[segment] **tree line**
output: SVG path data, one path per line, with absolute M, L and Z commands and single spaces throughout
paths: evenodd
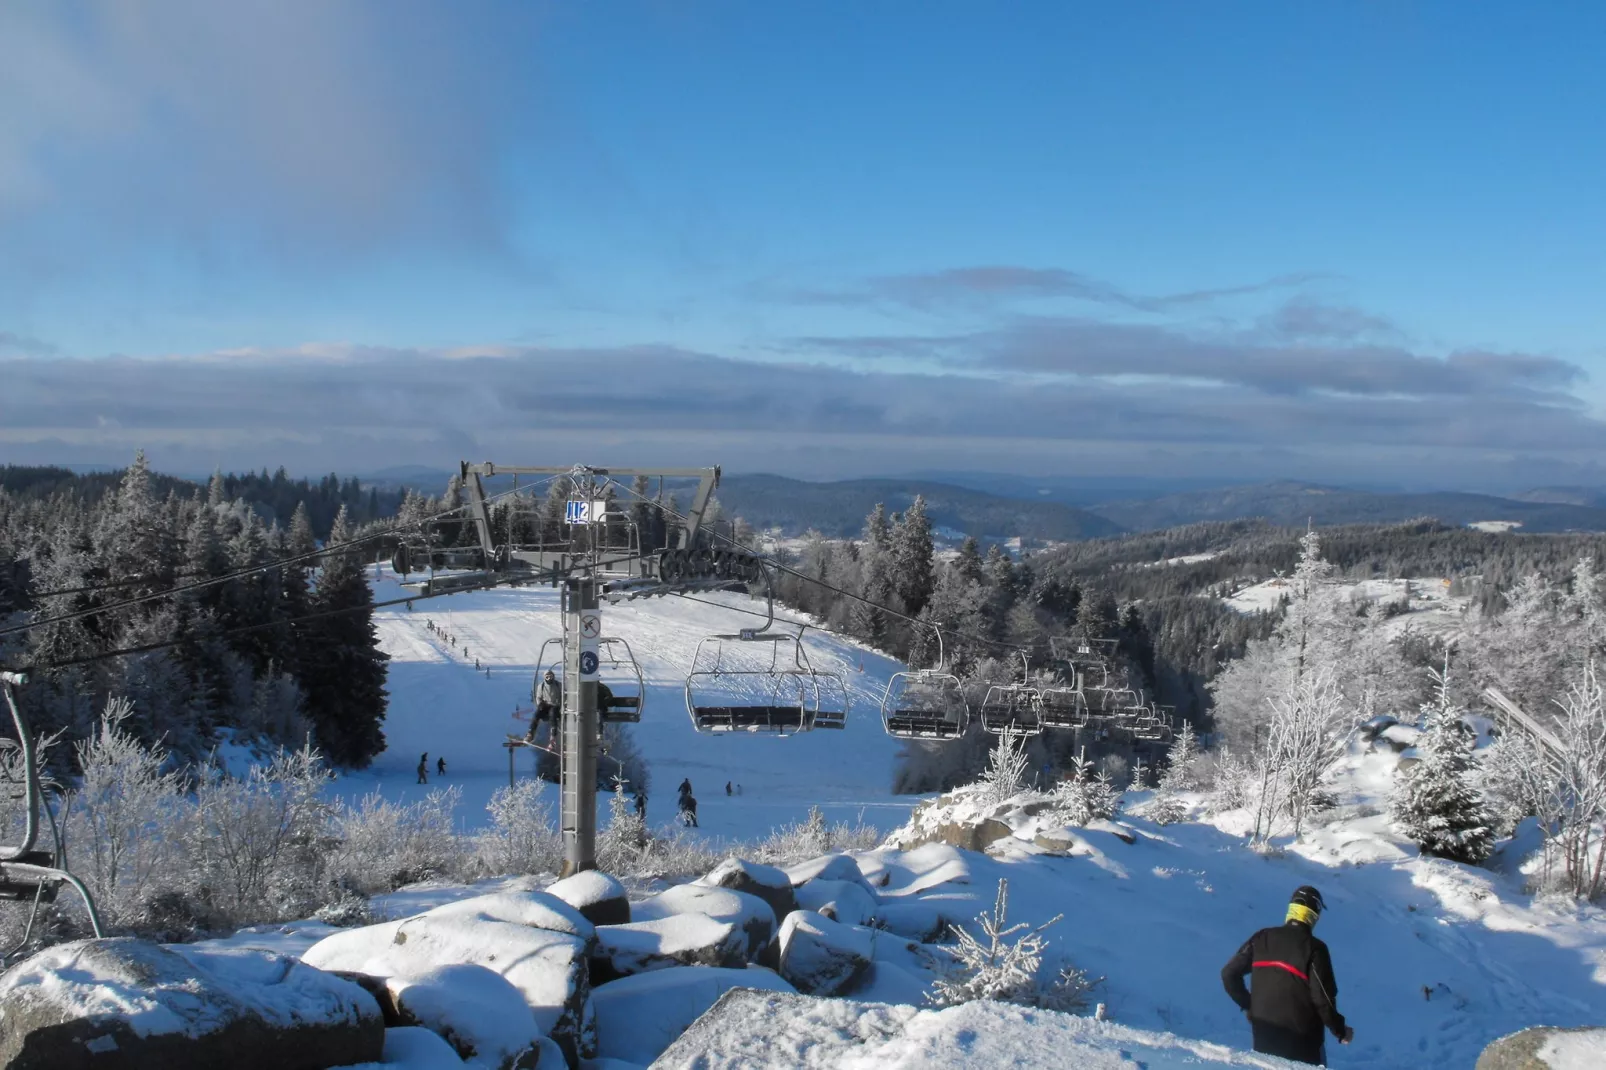
M 35 668 L 29 686 L 19 690 L 37 730 L 87 738 L 108 698 L 119 695 L 131 704 L 125 730 L 191 761 L 205 755 L 228 730 L 272 744 L 301 745 L 309 738 L 335 766 L 362 767 L 383 749 L 386 656 L 379 648 L 372 620 L 372 600 L 361 551 L 323 556 L 301 564 L 262 567 L 316 550 L 320 542 L 312 511 L 338 501 L 321 542 L 338 545 L 353 537 L 357 525 L 341 496 L 357 492 L 355 482 L 326 481 L 332 496 L 295 503 L 282 523 L 267 519 L 246 497 L 229 497 L 230 477 L 214 476 L 207 488 L 157 477 L 140 453 L 112 488 L 95 495 L 70 487 L 44 495 L 0 489 L 0 562 L 26 563 L 0 612 L 4 626 L 82 613 L 0 638 L 0 657 L 5 665 Z M 259 571 L 181 594 L 110 606 L 250 569 Z M 231 485 L 271 489 L 276 480 L 251 478 Z M 162 644 L 164 649 L 118 656 L 111 652 Z

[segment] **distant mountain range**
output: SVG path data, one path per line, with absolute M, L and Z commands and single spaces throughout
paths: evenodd
M 1053 501 L 1023 500 L 932 481 L 893 479 L 872 479 L 817 483 L 770 475 L 726 475 L 716 493 L 727 514 L 741 517 L 759 529 L 778 528 L 791 535 L 813 528 L 828 536 L 843 537 L 861 533 L 866 516 L 881 502 L 890 513 L 907 509 L 917 495 L 923 495 L 933 526 L 988 539 L 1019 537 L 1032 541 L 1070 541 L 1119 534 L 1120 526 L 1091 512 Z
M 1606 495 L 1597 489 L 1555 488 L 1528 492 L 1521 498 L 1450 492 L 1388 494 L 1298 482 L 1273 483 L 1180 493 L 1151 499 L 1102 503 L 1089 510 L 1129 531 L 1159 530 L 1195 522 L 1255 518 L 1286 526 L 1374 523 L 1394 523 L 1429 515 L 1447 524 L 1464 525 L 1479 522 L 1520 523 L 1519 532 L 1606 531 Z

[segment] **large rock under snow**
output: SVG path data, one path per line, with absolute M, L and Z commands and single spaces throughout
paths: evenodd
M 695 883 L 702 885 L 723 888 L 756 896 L 769 904 L 778 923 L 797 908 L 791 879 L 787 873 L 779 868 L 750 862 L 732 856 Z
M 576 906 L 548 892 L 532 890 L 502 892 L 468 898 L 433 908 L 426 913 L 432 917 L 465 917 L 495 920 L 577 936 L 588 944 L 595 939 L 595 926 Z
M 615 877 L 600 871 L 593 870 L 581 872 L 552 884 L 546 891 L 576 908 L 586 919 L 597 925 L 612 925 L 629 923 L 632 919 L 630 905 L 625 888 Z
M 777 927 L 777 919 L 769 903 L 757 896 L 722 887 L 712 887 L 695 884 L 674 886 L 659 895 L 633 905 L 632 910 L 637 921 L 653 921 L 684 914 L 702 914 L 736 926 L 747 936 L 747 959 L 756 961 L 775 938 Z
M 213 1070 L 322 1070 L 330 1065 L 378 1060 L 383 1052 L 384 1025 L 377 1002 L 360 987 L 289 958 L 261 951 L 171 948 L 129 938 L 74 941 L 49 948 L 0 975 L 0 1064 L 12 1070 Z
M 688 913 L 623 925 L 598 927 L 598 943 L 592 954 L 590 967 L 593 984 L 600 984 L 622 977 L 678 966 L 702 966 L 740 968 L 746 964 L 748 935 L 731 922 L 717 920 L 704 914 Z
M 852 925 L 870 925 L 875 921 L 877 914 L 877 900 L 865 887 L 863 882 L 816 878 L 795 889 L 799 908 L 815 912 L 842 923 Z
M 798 910 L 789 915 L 783 924 L 780 935 L 779 972 L 782 978 L 804 993 L 824 996 L 835 995 L 852 987 L 867 971 L 873 958 L 874 938 L 868 930 L 858 929 L 839 923 L 812 911 Z
M 793 993 L 792 987 L 770 971 L 758 968 L 742 969 L 676 967 L 622 979 L 599 987 L 595 993 L 599 1030 L 598 1056 L 644 1065 L 649 1064 L 728 991 L 737 988 L 777 993 Z
M 862 886 L 865 891 L 873 896 L 874 892 L 853 857 L 843 854 L 828 854 L 786 867 L 785 871 L 794 888 L 816 880 L 853 882 Z
M 393 1005 L 401 1022 L 424 1026 L 444 1038 L 462 1058 L 491 1070 L 523 1070 L 536 1064 L 535 1048 L 542 1036 L 540 1025 L 518 989 L 500 975 L 481 965 L 453 964 L 438 967 L 410 977 L 391 977 L 385 982 Z
M 1475 1070 L 1597 1070 L 1606 1064 L 1606 1029 L 1598 1028 L 1569 1029 L 1554 1027 L 1533 1027 L 1498 1039 L 1485 1048 L 1477 1061 Z
M 596 1039 L 590 1007 L 589 952 L 595 941 L 570 933 L 506 921 L 494 916 L 509 904 L 503 896 L 490 896 L 492 909 L 468 909 L 475 899 L 451 904 L 405 920 L 338 932 L 317 943 L 302 956 L 304 962 L 322 969 L 358 972 L 381 978 L 417 977 L 439 967 L 456 964 L 480 965 L 498 974 L 516 988 L 534 1014 L 540 1031 L 553 1037 L 571 1057 L 591 1054 Z

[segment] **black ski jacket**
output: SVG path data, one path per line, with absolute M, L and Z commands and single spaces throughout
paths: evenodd
M 1258 1041 L 1262 1032 L 1287 1034 L 1320 1045 L 1323 1025 L 1339 1039 L 1344 1035 L 1346 1023 L 1336 1006 L 1337 987 L 1327 946 L 1303 924 L 1291 922 L 1281 926 L 1263 929 L 1253 935 L 1222 969 L 1222 980 L 1227 993 L 1250 1016 Z M 1245 987 L 1244 978 L 1252 974 L 1252 988 Z

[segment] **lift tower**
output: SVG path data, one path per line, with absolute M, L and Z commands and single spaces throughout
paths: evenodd
M 427 537 L 422 545 L 402 542 L 392 562 L 401 575 L 428 570 L 429 578 L 406 585 L 423 593 L 478 589 L 492 585 L 549 582 L 561 589 L 564 683 L 560 725 L 560 825 L 564 846 L 563 877 L 595 867 L 597 766 L 599 749 L 598 675 L 603 603 L 660 594 L 718 589 L 762 578 L 761 562 L 751 555 L 712 548 L 697 538 L 711 497 L 719 482 L 720 468 L 665 468 L 535 467 L 463 462 L 460 468 L 465 514 L 475 531 L 478 545 L 437 547 Z M 561 537 L 553 542 L 543 529 L 538 544 L 498 543 L 483 480 L 500 475 L 568 478 L 571 487 Z M 688 510 L 662 550 L 643 552 L 639 534 L 630 539 L 628 514 L 609 510 L 608 485 L 637 477 L 698 481 Z M 627 528 L 623 541 L 610 542 L 609 530 Z

